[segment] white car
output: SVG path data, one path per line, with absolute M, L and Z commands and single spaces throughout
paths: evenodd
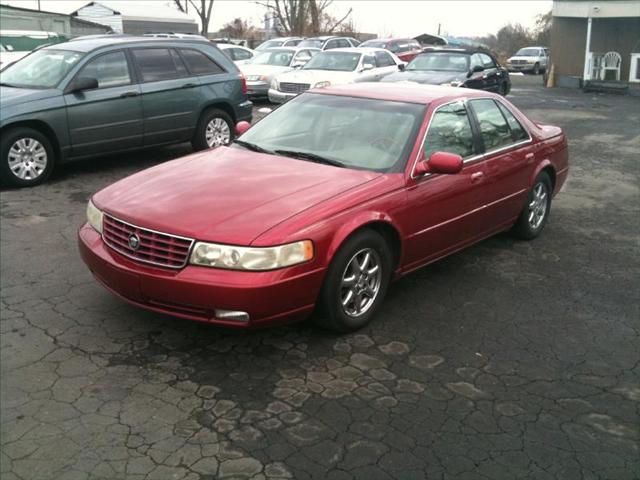
M 248 48 L 234 44 L 226 43 L 217 43 L 216 46 L 232 60 L 238 66 L 244 65 L 250 63 L 256 52 Z
M 513 56 L 507 59 L 506 66 L 510 72 L 521 72 L 528 71 L 536 75 L 547 70 L 549 56 L 547 47 L 541 47 L 535 46 L 533 47 L 526 47 L 521 49 Z
M 251 98 L 260 97 L 267 97 L 270 84 L 275 77 L 281 74 L 303 66 L 316 54 L 321 50 L 312 48 L 280 47 L 278 48 L 270 48 L 257 52 L 251 63 L 242 66 L 241 70 L 245 76 L 247 84 L 248 94 Z
M 294 47 L 298 45 L 303 39 L 302 37 L 280 37 L 267 40 L 255 48 L 255 51 L 259 51 L 264 50 L 268 48 L 283 47 Z
M 319 88 L 331 85 L 349 84 L 358 82 L 377 81 L 390 74 L 404 69 L 405 63 L 393 54 L 386 50 L 377 48 L 352 48 L 335 49 L 324 51 L 317 54 L 300 69 L 281 74 L 272 81 L 268 93 L 269 100 L 274 103 L 282 103 L 311 88 Z

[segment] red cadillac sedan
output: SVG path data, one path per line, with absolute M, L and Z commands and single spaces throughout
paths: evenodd
M 527 240 L 539 235 L 548 220 L 552 197 L 560 190 L 568 175 L 567 142 L 561 128 L 533 123 L 505 99 L 492 93 L 448 87 L 404 84 L 369 83 L 310 90 L 282 106 L 249 129 L 246 123 L 237 125 L 240 136 L 232 145 L 194 154 L 136 173 L 96 193 L 87 206 L 87 223 L 78 230 L 81 256 L 97 279 L 120 297 L 141 307 L 188 319 L 239 327 L 269 325 L 305 318 L 318 309 L 317 319 L 324 327 L 343 332 L 361 328 L 372 319 L 385 297 L 390 281 L 505 229 Z

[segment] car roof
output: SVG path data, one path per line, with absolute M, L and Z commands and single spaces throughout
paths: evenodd
M 263 50 L 264 51 L 294 51 L 296 52 L 302 50 L 308 50 L 321 51 L 321 49 L 314 47 L 307 47 L 289 46 L 291 47 L 286 46 L 282 47 L 270 47 Z
M 295 36 L 291 36 L 287 37 L 276 37 L 268 39 L 263 42 L 264 43 L 271 41 L 277 40 L 286 41 L 294 39 L 303 39 L 303 37 Z
M 471 55 L 477 53 L 483 53 L 491 55 L 491 53 L 486 50 L 477 48 L 458 48 L 446 47 L 442 48 L 438 47 L 424 47 L 422 54 L 429 53 L 451 53 L 466 54 Z
M 206 40 L 202 40 L 195 38 L 164 38 L 148 36 L 112 35 L 98 35 L 98 36 L 82 39 L 76 39 L 68 42 L 51 45 L 44 47 L 45 49 L 70 50 L 81 52 L 90 52 L 104 47 L 117 45 L 136 44 L 141 43 L 152 44 L 159 43 L 157 44 L 179 43 L 185 44 L 190 43 L 201 43 L 214 45 Z
M 356 53 L 360 54 L 367 53 L 373 53 L 382 51 L 386 52 L 386 50 L 381 48 L 365 47 L 342 47 L 344 48 L 339 48 L 324 50 L 324 52 L 337 52 Z
M 307 90 L 311 93 L 354 97 L 422 104 L 426 105 L 435 101 L 447 102 L 452 100 L 477 97 L 489 97 L 498 95 L 486 91 L 444 86 L 419 84 L 411 82 L 384 83 L 378 82 L 362 82 L 360 83 L 339 85 Z

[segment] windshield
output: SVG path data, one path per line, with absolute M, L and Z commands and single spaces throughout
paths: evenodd
M 352 97 L 305 93 L 286 103 L 260 121 L 241 136 L 241 140 L 272 152 L 278 150 L 306 153 L 310 156 L 319 156 L 349 168 L 370 170 L 382 172 L 402 171 L 415 140 L 425 109 L 425 105 Z
M 275 51 L 266 51 L 255 56 L 252 61 L 253 64 L 267 65 L 282 66 L 289 66 L 293 57 L 295 50 L 279 50 Z
M 386 41 L 382 41 L 370 40 L 372 41 L 367 41 L 362 43 L 359 45 L 360 47 L 379 48 L 385 48 L 385 47 L 387 43 Z
M 446 53 L 429 53 L 420 55 L 415 58 L 406 66 L 405 70 L 441 71 L 446 71 L 465 72 L 469 70 L 469 56 L 464 54 Z
M 518 56 L 527 56 L 532 57 L 539 56 L 539 49 L 531 48 L 524 48 L 519 50 L 516 54 Z
M 297 46 L 300 47 L 305 47 L 322 48 L 324 41 L 320 39 L 305 39 L 300 42 Z
M 269 40 L 259 45 L 256 49 L 257 50 L 263 50 L 267 48 L 270 48 L 282 46 L 284 42 L 283 40 Z
M 307 70 L 311 69 L 318 70 L 343 71 L 354 71 L 358 65 L 361 55 L 360 53 L 326 51 L 317 54 L 308 61 L 303 68 Z
M 35 52 L 8 67 L 0 72 L 0 82 L 12 86 L 27 88 L 52 88 L 56 86 L 84 54 L 72 51 L 44 49 Z

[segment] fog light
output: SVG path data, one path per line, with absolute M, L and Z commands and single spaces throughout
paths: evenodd
M 243 322 L 248 322 L 250 318 L 248 312 L 238 311 L 232 311 L 215 309 L 215 317 L 222 320 L 227 320 Z

